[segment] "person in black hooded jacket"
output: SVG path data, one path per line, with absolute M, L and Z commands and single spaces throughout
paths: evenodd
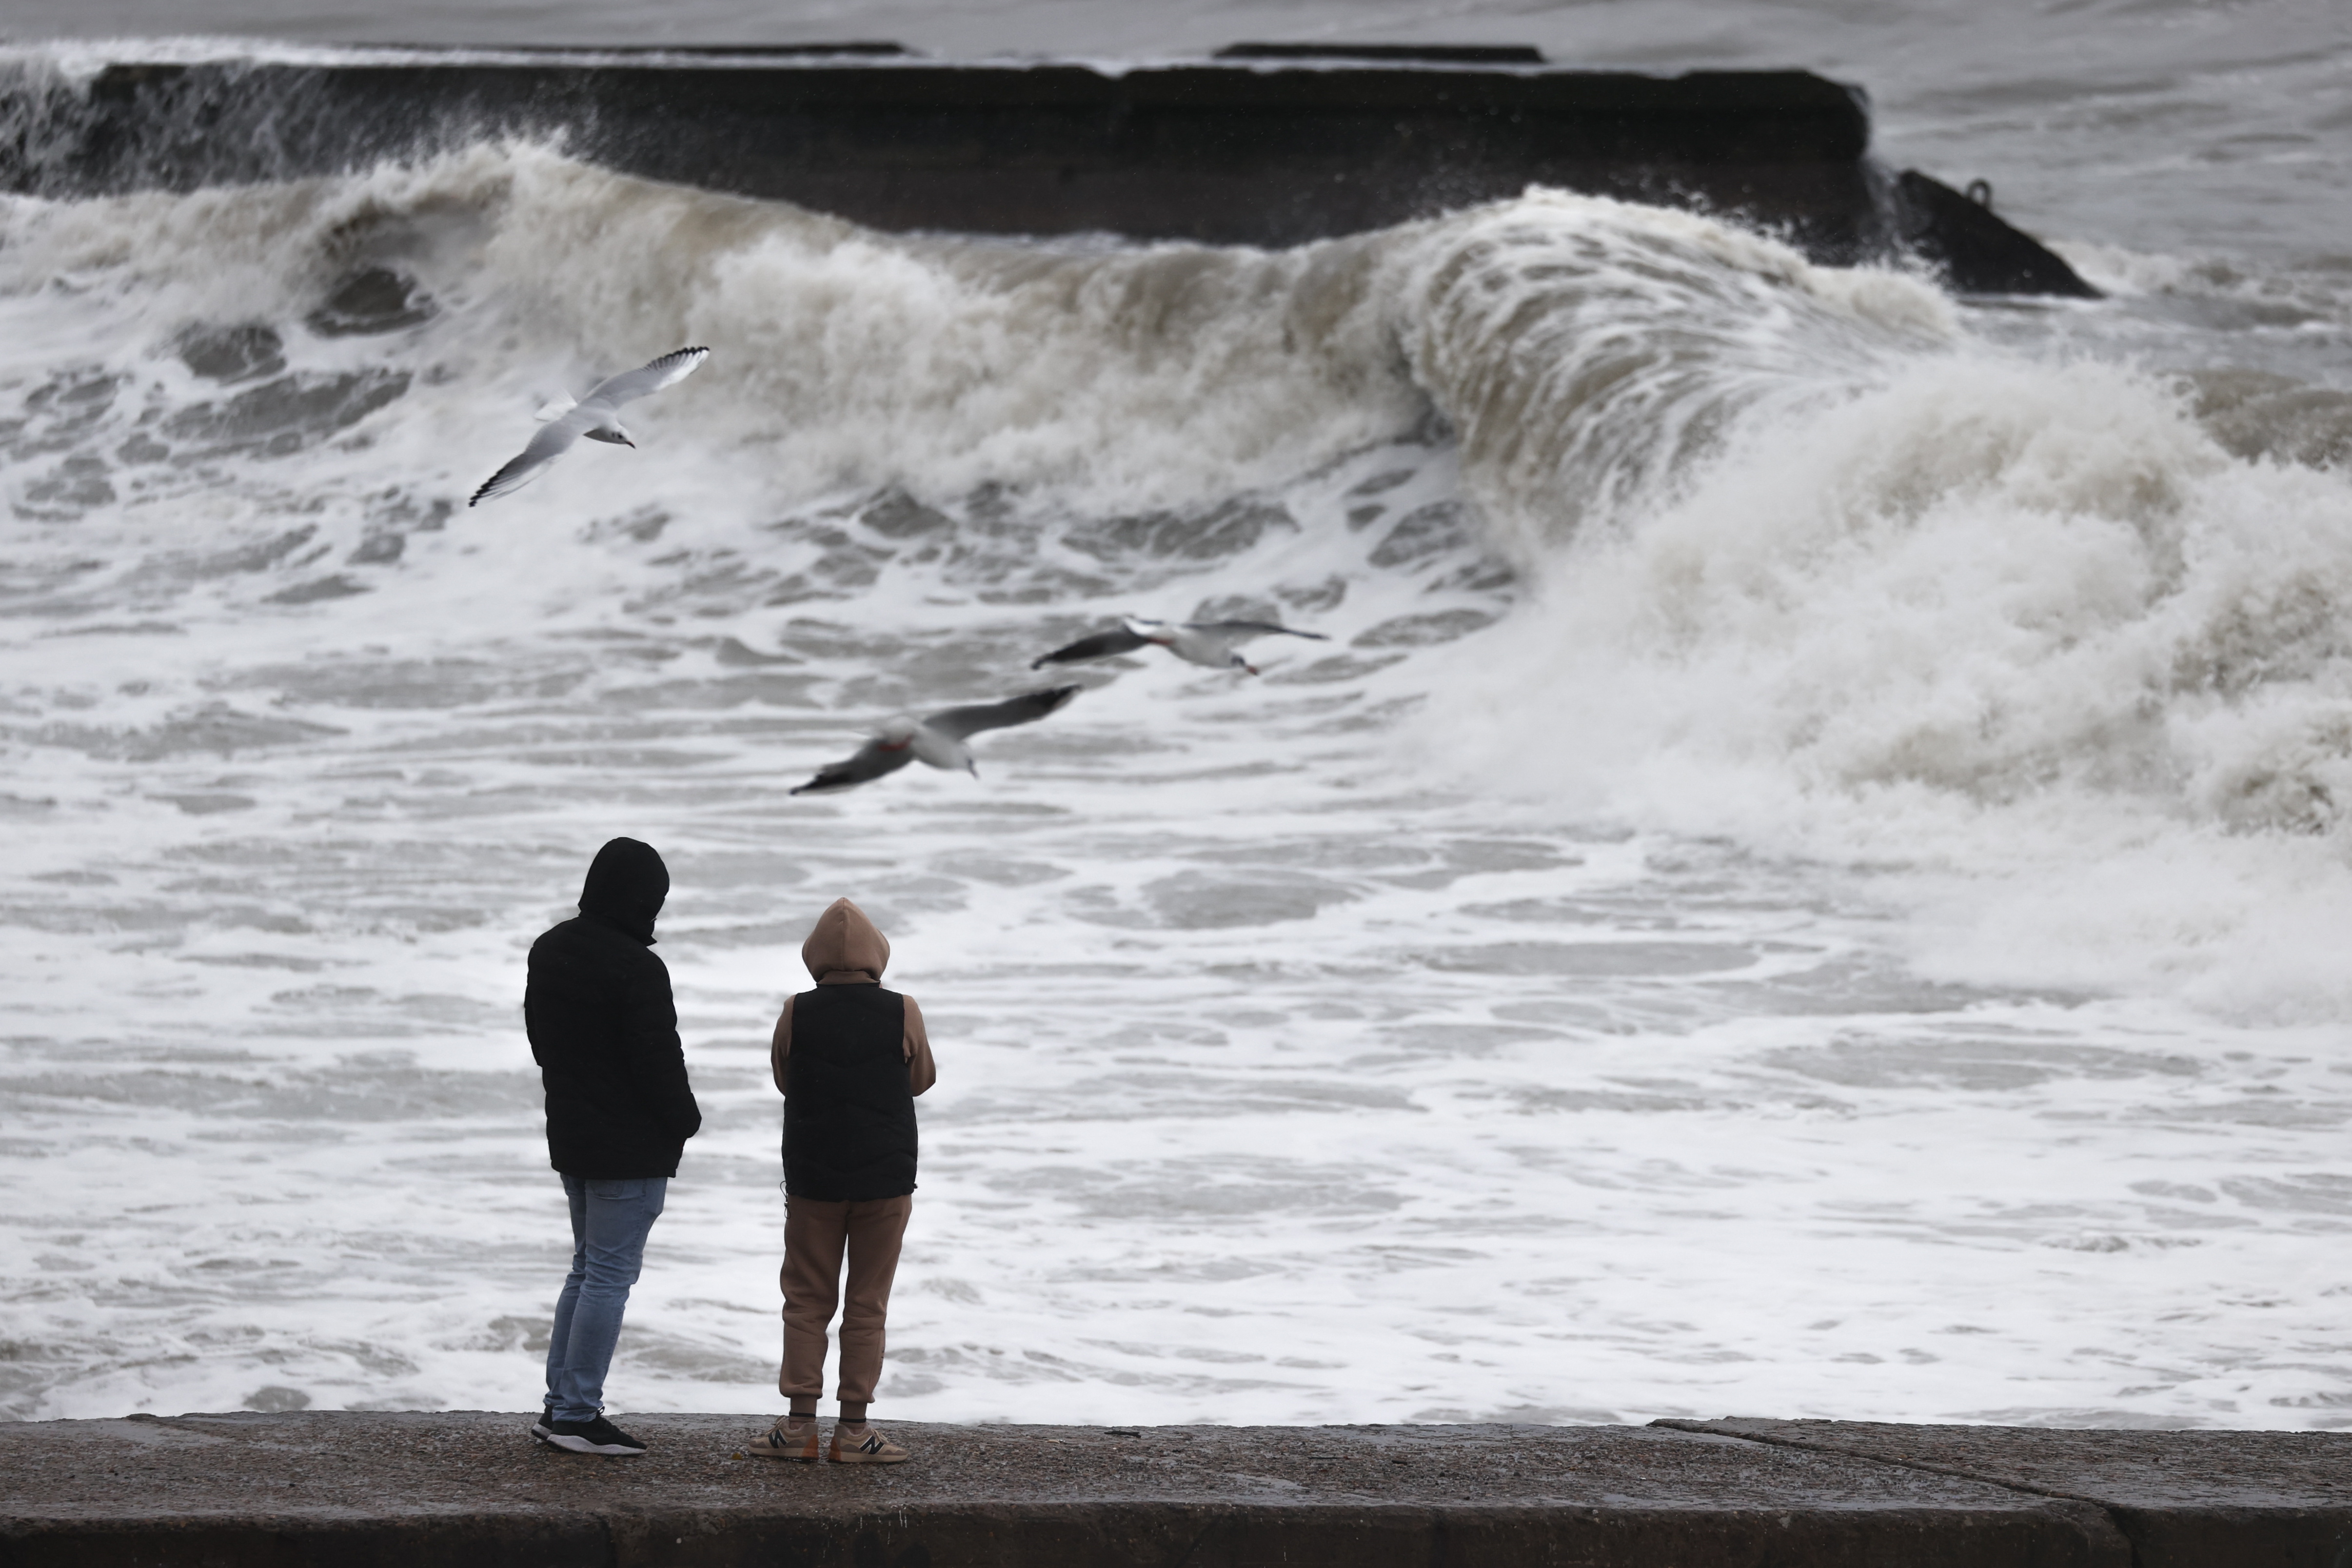
M 551 1446 L 577 1452 L 620 1456 L 641 1454 L 645 1447 L 604 1418 L 603 1386 L 652 1223 L 660 1215 L 685 1142 L 699 1130 L 701 1117 L 688 1080 L 667 966 L 652 952 L 654 921 L 666 900 L 670 879 L 658 852 L 638 840 L 618 837 L 602 847 L 587 873 L 576 917 L 546 931 L 530 948 L 524 1008 L 528 1037 L 543 1079 L 551 1163 L 562 1176 L 575 1242 L 572 1263 L 556 1308 L 548 1358 L 546 1407 L 530 1432 Z

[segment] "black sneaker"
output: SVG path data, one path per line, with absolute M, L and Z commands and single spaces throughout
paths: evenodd
M 529 1429 L 532 1436 L 544 1439 L 551 1436 L 551 1425 L 554 1419 L 552 1404 L 543 1406 L 537 1418 Z
M 550 1420 L 545 1423 L 546 1429 L 541 1440 L 554 1447 L 573 1452 L 611 1457 L 636 1457 L 646 1453 L 646 1446 L 600 1415 L 587 1422 Z

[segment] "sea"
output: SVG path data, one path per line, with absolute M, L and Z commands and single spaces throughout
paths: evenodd
M 608 1387 L 613 1411 L 777 1412 L 780 1120 L 767 1040 L 814 914 L 847 895 L 884 926 L 938 1054 L 877 1417 L 1069 1423 L 1632 1422 L 1720 1414 L 2091 1426 L 2352 1427 L 2352 17 L 2335 0 L 1117 5 L 1116 0 L 530 5 L 23 0 L 0 47 L 0 112 L 19 146 L 113 61 L 385 58 L 384 47 L 896 40 L 937 56 L 1175 59 L 1237 40 L 1536 44 L 1558 63 L 1654 70 L 1805 67 L 1868 89 L 1882 162 L 1970 182 L 2105 292 L 2103 300 L 1955 299 L 1914 267 L 1824 268 L 1731 221 L 1548 190 L 1291 249 L 877 233 L 824 215 L 609 173 L 548 136 L 483 140 L 338 175 L 0 202 L 0 1414 L 17 1420 L 244 1409 L 533 1409 L 569 1237 L 520 1008 L 526 953 L 615 834 L 656 845 L 675 879 L 658 929 L 704 1124 L 669 1189 Z M 1049 720 L 975 738 L 976 775 L 913 767 L 847 794 L 788 793 L 881 722 L 1070 679 L 1085 689 Z M 637 449 L 583 442 L 528 489 L 469 509 L 547 401 L 688 343 L 712 349 L 698 374 L 628 411 Z M 1142 654 L 1041 673 L 1033 658 L 1121 616 L 1278 618 L 1244 674 Z M 358 331 L 333 293 L 362 264 L 415 278 L 415 309 Z

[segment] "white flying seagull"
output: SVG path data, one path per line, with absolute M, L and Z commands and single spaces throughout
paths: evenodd
M 535 479 L 581 437 L 633 447 L 636 445 L 616 418 L 620 405 L 677 384 L 696 370 L 711 351 L 697 345 L 665 354 L 643 366 L 605 379 L 575 405 L 559 401 L 541 411 L 541 417 L 548 422 L 518 456 L 499 469 L 470 498 L 469 507 L 516 489 Z
M 993 704 L 962 706 L 934 712 L 919 720 L 902 716 L 889 721 L 853 756 L 821 769 L 809 782 L 792 790 L 790 794 L 827 793 L 853 787 L 896 771 L 919 759 L 933 768 L 978 773 L 965 738 L 982 731 L 1035 721 L 1064 707 L 1083 688 L 1073 684 L 1028 692 Z
M 1097 633 L 1033 660 L 1033 668 L 1112 657 L 1151 646 L 1162 647 L 1188 662 L 1216 668 L 1237 668 L 1254 675 L 1259 672 L 1237 650 L 1236 645 L 1263 635 L 1278 634 L 1328 641 L 1326 635 L 1299 630 L 1267 622 L 1240 620 L 1181 624 L 1126 616 L 1118 630 Z

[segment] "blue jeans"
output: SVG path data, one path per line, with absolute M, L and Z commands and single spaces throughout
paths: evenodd
M 572 1265 L 556 1307 L 547 1364 L 548 1405 L 555 1420 L 587 1421 L 602 1415 L 604 1381 L 617 1341 L 629 1292 L 638 1276 L 650 1227 L 664 1209 L 667 1178 L 594 1179 L 564 1174 L 562 1179 L 569 1203 L 574 1249 Z

